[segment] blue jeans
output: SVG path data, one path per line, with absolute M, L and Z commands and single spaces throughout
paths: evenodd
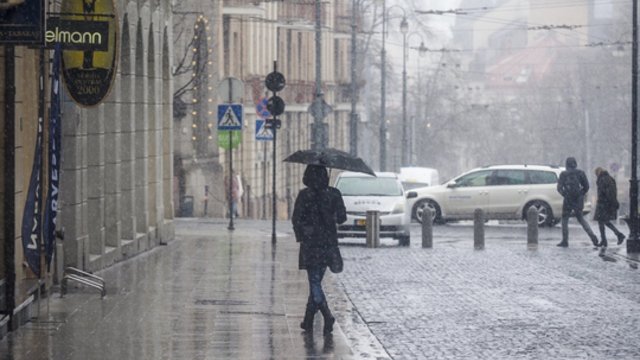
M 326 301 L 325 295 L 322 288 L 322 280 L 324 275 L 326 271 L 326 266 L 320 266 L 318 267 L 307 268 L 307 272 L 309 285 L 310 293 L 308 301 L 308 305 L 313 304 L 317 309 L 319 305 Z

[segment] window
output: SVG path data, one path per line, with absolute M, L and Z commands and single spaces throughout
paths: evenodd
M 557 177 L 556 173 L 548 171 L 528 171 L 529 181 L 530 184 L 552 184 L 557 182 Z
M 345 178 L 340 178 L 336 185 L 336 188 L 341 191 L 343 196 L 403 196 L 403 190 L 399 182 L 394 178 L 355 177 L 343 177 Z
M 525 171 L 521 170 L 496 170 L 488 181 L 489 181 L 488 185 L 521 185 L 526 183 L 525 178 Z
M 491 170 L 485 170 L 483 171 L 479 171 L 464 175 L 456 180 L 456 184 L 461 187 L 470 187 L 487 186 L 487 179 L 491 174 Z

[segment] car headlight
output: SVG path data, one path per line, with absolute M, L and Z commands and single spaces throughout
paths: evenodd
M 392 214 L 400 214 L 405 212 L 405 205 L 403 201 L 402 203 L 398 203 L 395 205 L 393 211 L 392 209 Z

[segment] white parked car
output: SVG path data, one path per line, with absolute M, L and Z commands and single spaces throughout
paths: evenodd
M 396 174 L 388 172 L 376 172 L 376 177 L 362 173 L 348 172 L 342 172 L 336 177 L 335 187 L 341 191 L 347 213 L 347 218 L 346 222 L 338 226 L 338 238 L 353 237 L 366 237 L 366 211 L 371 210 L 376 210 L 380 212 L 380 237 L 390 237 L 399 240 L 399 245 L 407 247 L 410 243 L 410 215 L 405 192 L 399 179 Z
M 414 189 L 409 192 L 412 197 L 409 201 L 412 216 L 421 222 L 424 208 L 430 208 L 434 223 L 442 223 L 448 220 L 473 220 L 475 209 L 480 208 L 484 210 L 486 219 L 501 219 L 514 220 L 525 219 L 527 210 L 531 207 L 535 207 L 538 211 L 538 225 L 543 226 L 554 226 L 562 216 L 562 206 L 563 198 L 557 191 L 557 183 L 559 175 L 565 168 L 539 165 L 499 165 L 477 168 L 467 172 L 441 185 Z M 589 212 L 591 203 L 585 203 L 585 213 Z
M 439 174 L 438 170 L 432 168 L 422 167 L 401 167 L 398 176 L 402 183 L 405 191 L 420 187 L 439 185 Z

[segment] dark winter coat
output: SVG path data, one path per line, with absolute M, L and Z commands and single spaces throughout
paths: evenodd
M 300 242 L 299 269 L 305 269 L 309 267 L 328 266 L 329 249 L 338 245 L 337 236 L 337 225 L 346 221 L 346 209 L 340 192 L 337 188 L 330 187 L 328 174 L 325 167 L 308 165 L 303 177 L 303 182 L 307 187 L 300 191 L 295 202 L 292 218 L 292 222 L 297 242 Z
M 572 157 L 568 157 L 566 160 L 566 170 L 561 173 L 558 180 L 557 191 L 564 197 L 563 206 L 563 213 L 567 213 L 572 211 L 578 212 L 582 212 L 584 205 L 584 197 L 589 189 L 589 182 L 584 172 L 577 168 L 577 161 Z M 582 193 L 576 197 L 573 197 L 568 194 L 566 187 L 567 178 L 569 174 L 576 174 L 582 187 Z
M 606 221 L 615 220 L 617 216 L 617 211 L 619 207 L 619 204 L 617 200 L 617 188 L 615 180 L 607 171 L 602 171 L 597 178 L 597 200 L 594 220 L 601 221 Z

